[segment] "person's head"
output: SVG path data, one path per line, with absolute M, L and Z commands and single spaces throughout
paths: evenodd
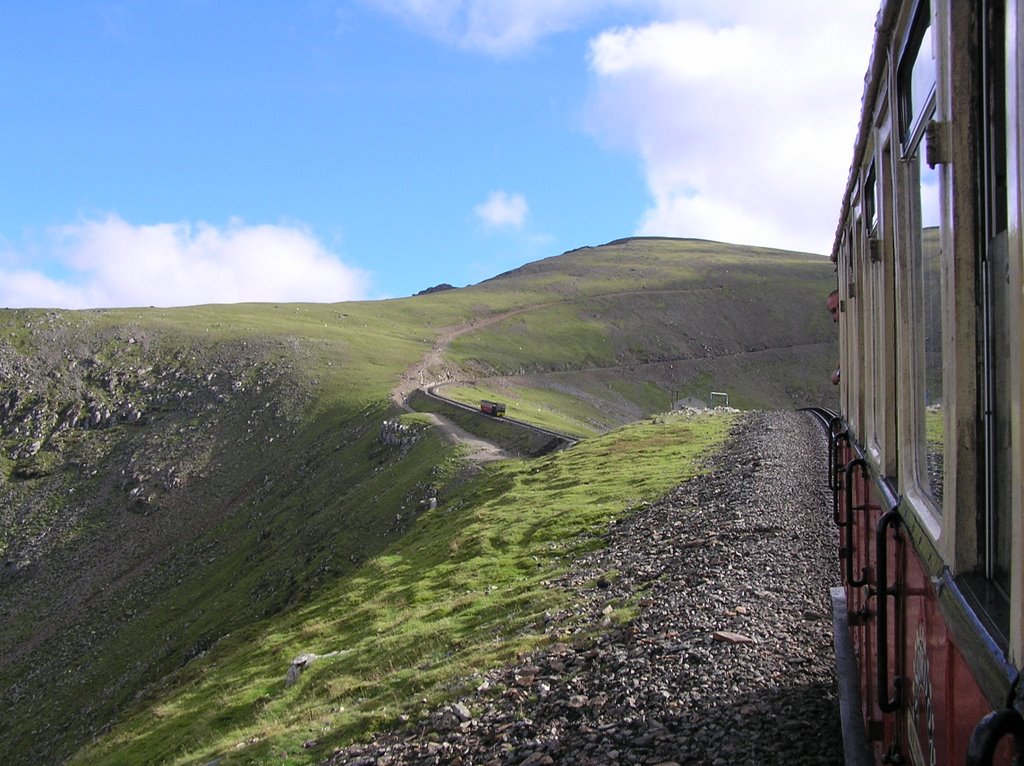
M 833 322 L 839 322 L 839 306 L 840 302 L 838 290 L 833 290 L 829 295 L 826 302 L 826 307 L 832 316 Z

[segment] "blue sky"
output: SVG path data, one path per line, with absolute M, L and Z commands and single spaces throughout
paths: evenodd
M 288 2 L 225 0 L 0 0 L 0 306 L 78 307 L 298 300 L 326 301 L 403 296 L 442 282 L 465 286 L 538 258 L 635 234 L 700 237 L 821 252 L 828 252 L 849 163 L 877 5 L 871 0 L 519 0 L 299 0 Z

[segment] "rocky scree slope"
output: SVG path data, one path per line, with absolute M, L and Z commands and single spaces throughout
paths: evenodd
M 55 685 L 82 686 L 77 714 L 85 721 L 103 719 L 98 710 L 130 692 L 138 679 L 129 667 L 110 678 L 89 678 L 98 647 L 111 642 L 173 582 L 202 567 L 203 549 L 182 550 L 216 526 L 239 499 L 232 474 L 242 468 L 237 456 L 257 456 L 272 439 L 292 431 L 302 396 L 284 370 L 254 348 L 184 348 L 136 328 L 115 328 L 90 338 L 52 311 L 26 322 L 30 353 L 19 352 L 7 338 L 0 340 L 0 627 L 2 709 L 22 720 L 37 718 L 39 728 L 24 733 L 30 751 L 50 754 L 44 744 L 58 739 L 41 709 L 60 697 Z M 153 656 L 172 651 L 174 639 L 167 635 L 141 652 Z M 212 512 L 206 494 L 221 495 Z
M 0 712 L 0 762 L 60 762 L 155 680 L 199 656 L 235 626 L 275 613 L 372 552 L 373 541 L 344 539 L 332 501 L 346 493 L 346 450 L 362 449 L 360 460 L 377 448 L 382 477 L 389 454 L 409 447 L 380 444 L 380 425 L 387 412 L 363 412 L 324 434 L 309 417 L 315 384 L 301 372 L 302 341 L 288 337 L 210 341 L 125 324 L 109 325 L 86 313 L 24 312 L 0 340 Z M 362 517 L 356 521 L 371 529 L 383 545 L 388 523 Z M 416 485 L 420 496 L 434 493 L 430 486 Z

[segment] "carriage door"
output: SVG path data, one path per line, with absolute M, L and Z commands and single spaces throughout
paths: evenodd
M 1007 640 L 1012 488 L 1010 388 L 1011 330 L 1008 318 L 1009 304 L 1008 205 L 1007 179 L 1005 35 L 1005 0 L 984 0 L 981 29 L 982 71 L 983 88 L 980 143 L 982 154 L 979 164 L 981 170 L 979 232 L 979 349 L 982 362 L 979 371 L 980 446 L 983 463 L 979 468 L 982 504 L 978 516 L 978 546 L 974 588 L 993 623 L 990 627 Z

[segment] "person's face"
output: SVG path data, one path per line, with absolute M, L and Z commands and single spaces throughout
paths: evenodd
M 839 321 L 839 298 L 837 293 L 829 296 L 827 303 L 827 308 L 831 315 L 834 323 Z

